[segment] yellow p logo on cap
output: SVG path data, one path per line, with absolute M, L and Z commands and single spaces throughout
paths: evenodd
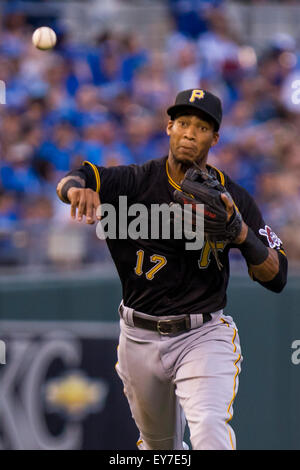
M 192 92 L 191 96 L 189 100 L 190 102 L 194 102 L 196 98 L 199 99 L 205 98 L 204 97 L 204 91 L 199 89 L 194 89 Z

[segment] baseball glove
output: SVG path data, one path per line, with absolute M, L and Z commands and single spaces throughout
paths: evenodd
M 219 269 L 223 268 L 219 260 L 214 242 L 219 241 L 234 241 L 241 231 L 242 223 L 242 218 L 234 206 L 234 212 L 229 221 L 227 220 L 228 216 L 225 206 L 221 198 L 221 193 L 226 194 L 229 199 L 232 200 L 230 195 L 217 179 L 213 176 L 196 167 L 188 169 L 180 186 L 182 191 L 174 190 L 174 199 L 182 206 L 189 203 L 192 207 L 192 218 L 194 223 L 198 213 L 204 217 L 204 232 L 206 240 L 209 242 L 216 259 Z

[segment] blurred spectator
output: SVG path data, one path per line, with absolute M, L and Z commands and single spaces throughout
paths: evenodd
M 15 194 L 9 192 L 5 192 L 0 195 L 0 231 L 2 232 L 5 230 L 10 230 L 14 227 L 15 223 L 19 218 L 20 215 L 18 209 L 17 202 Z
M 214 9 L 210 11 L 209 18 L 209 30 L 200 36 L 197 44 L 200 56 L 204 62 L 205 72 L 207 77 L 210 78 L 216 75 L 221 77 L 225 69 L 226 72 L 226 66 L 238 67 L 239 40 L 235 35 L 227 18 L 225 13 L 220 9 Z
M 186 36 L 195 39 L 202 33 L 206 32 L 209 28 L 207 20 L 207 14 L 210 8 L 220 6 L 223 2 L 223 0 L 169 0 L 170 8 L 175 20 L 177 30 Z
M 165 59 L 164 54 L 158 53 L 153 53 L 147 64 L 140 68 L 133 79 L 132 88 L 132 93 L 134 101 L 144 107 L 153 111 L 154 112 L 161 109 L 165 109 L 168 104 L 173 97 L 173 88 L 169 86 L 171 85 L 166 72 Z
M 28 144 L 22 143 L 18 143 L 10 146 L 7 151 L 5 158 L 0 168 L 0 174 L 3 188 L 8 191 L 14 191 L 20 193 L 36 194 L 40 192 L 41 188 L 41 184 L 37 175 L 32 167 L 31 162 L 33 155 L 33 148 Z
M 62 122 L 54 127 L 52 135 L 50 136 L 50 140 L 43 143 L 38 151 L 40 158 L 51 162 L 54 167 L 59 171 L 66 172 L 71 168 L 72 158 L 77 146 L 77 135 L 74 128 L 67 122 Z
M 191 41 L 186 41 L 180 45 L 175 52 L 169 59 L 169 77 L 172 88 L 178 92 L 184 89 L 199 87 L 203 73 L 203 66 L 201 58 L 199 60 L 196 44 Z
M 122 79 L 126 84 L 129 83 L 130 84 L 134 77 L 138 69 L 143 66 L 148 62 L 149 51 L 142 47 L 140 43 L 139 38 L 133 34 L 129 34 L 122 39 L 122 44 L 124 48 L 122 53 L 121 72 Z
M 132 161 L 136 163 L 141 164 L 150 159 L 154 158 L 158 158 L 161 153 L 159 153 L 159 138 L 153 134 L 153 129 L 154 125 L 153 118 L 150 114 L 134 114 L 126 117 L 125 124 L 125 144 L 127 149 L 131 156 Z

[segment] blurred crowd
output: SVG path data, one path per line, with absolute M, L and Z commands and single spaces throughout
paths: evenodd
M 195 8 L 188 11 L 181 8 L 183 2 L 168 0 L 174 26 L 166 37 L 164 47 L 158 51 L 152 51 L 136 33 L 117 33 L 109 31 L 102 33 L 89 44 L 78 44 L 57 26 L 58 43 L 53 51 L 38 51 L 31 43 L 32 26 L 28 18 L 19 12 L 3 16 L 0 37 L 0 79 L 6 84 L 6 104 L 0 107 L 0 265 L 48 265 L 62 266 L 107 261 L 109 257 L 105 244 L 97 239 L 94 228 L 70 221 L 69 208 L 58 200 L 55 190 L 58 180 L 85 159 L 100 166 L 139 163 L 168 154 L 168 139 L 165 132 L 167 120 L 166 110 L 180 89 L 203 88 L 216 93 L 223 101 L 224 117 L 220 132 L 220 143 L 211 151 L 210 162 L 227 173 L 255 197 L 266 221 L 281 237 L 292 262 L 300 261 L 300 192 L 300 51 L 297 39 L 285 34 L 278 34 L 258 52 L 249 44 L 245 44 L 228 18 L 222 0 L 209 0 L 195 3 Z

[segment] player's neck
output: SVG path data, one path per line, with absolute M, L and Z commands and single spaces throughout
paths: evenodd
M 170 151 L 168 158 L 168 163 L 167 161 L 169 174 L 173 181 L 175 181 L 178 185 L 181 182 L 188 168 L 190 168 L 190 165 L 185 165 L 185 164 L 174 159 L 174 157 Z M 206 170 L 206 164 L 207 160 L 206 158 L 202 160 L 197 162 L 197 166 L 201 168 L 202 170 Z

